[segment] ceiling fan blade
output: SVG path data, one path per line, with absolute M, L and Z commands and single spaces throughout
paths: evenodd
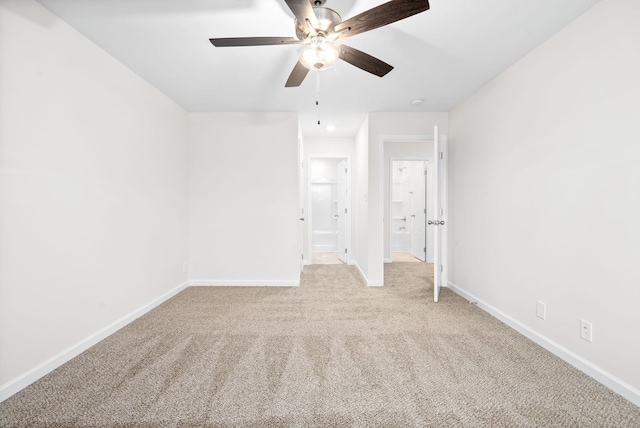
M 387 25 L 394 22 L 398 21 L 429 9 L 429 5 L 428 0 L 393 0 L 373 8 L 346 20 L 335 26 L 335 31 L 340 33 L 341 37 L 347 37 Z
M 340 47 L 341 52 L 339 57 L 343 60 L 363 70 L 375 75 L 382 77 L 391 71 L 394 67 L 370 55 L 356 49 L 343 44 Z
M 297 62 L 288 79 L 284 87 L 296 87 L 300 86 L 310 70 L 305 67 L 299 62 Z
M 250 46 L 275 45 L 286 44 L 297 44 L 301 43 L 301 40 L 290 37 L 240 37 L 238 38 L 213 38 L 209 39 L 212 44 L 217 47 L 227 47 Z
M 308 20 L 312 27 L 315 28 L 318 26 L 317 19 L 310 1 L 308 0 L 284 0 L 290 9 L 293 13 L 299 23 L 303 24 Z

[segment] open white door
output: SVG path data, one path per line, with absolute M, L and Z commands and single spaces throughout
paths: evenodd
M 347 206 L 347 162 L 346 159 L 339 162 L 336 167 L 337 187 L 336 191 L 337 193 L 337 242 L 336 255 L 343 263 L 347 263 L 346 234 Z
M 422 261 L 426 261 L 426 198 L 425 173 L 424 162 L 416 162 L 416 164 L 412 169 L 411 176 L 411 251 L 413 256 Z
M 439 138 L 437 126 L 434 129 L 434 144 L 433 197 L 433 219 L 427 223 L 433 226 L 434 236 L 434 302 L 438 302 L 441 287 L 446 283 L 447 273 L 446 269 L 447 233 L 446 217 L 447 211 L 447 202 L 446 183 L 447 171 L 446 140 Z
M 303 146 L 302 139 L 299 139 L 298 149 L 299 179 L 299 256 L 300 270 L 302 273 L 304 266 L 304 236 L 305 232 L 304 223 L 305 219 L 304 208 L 304 198 L 305 194 L 304 189 L 304 174 L 303 151 Z

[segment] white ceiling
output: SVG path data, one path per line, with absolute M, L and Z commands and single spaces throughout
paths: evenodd
M 319 73 L 319 85 L 315 73 L 310 73 L 299 88 L 285 88 L 284 84 L 297 60 L 297 45 L 224 48 L 214 48 L 207 39 L 214 37 L 294 36 L 293 16 L 283 0 L 38 0 L 47 8 L 187 110 L 194 112 L 237 111 L 242 112 L 265 111 L 300 112 L 304 136 L 309 137 L 350 137 L 355 135 L 366 112 L 387 111 L 448 111 L 592 6 L 599 0 L 432 0 L 430 10 L 384 27 L 344 39 L 344 43 L 376 57 L 396 67 L 386 77 L 379 78 L 341 61 L 332 69 Z M 334 9 L 345 19 L 380 4 L 386 0 L 327 0 L 326 6 Z M 425 100 L 419 108 L 409 104 L 414 99 Z M 337 127 L 332 133 L 325 129 L 330 123 Z

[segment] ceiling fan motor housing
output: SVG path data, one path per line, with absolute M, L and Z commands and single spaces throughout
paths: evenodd
M 342 22 L 342 18 L 338 13 L 331 9 L 323 7 L 314 7 L 313 10 L 315 14 L 318 25 L 314 30 L 317 32 L 321 32 L 328 36 L 334 32 L 334 27 L 338 24 Z M 311 30 L 307 24 L 307 22 L 300 22 L 296 18 L 295 22 L 296 32 L 297 39 L 304 40 L 310 36 Z

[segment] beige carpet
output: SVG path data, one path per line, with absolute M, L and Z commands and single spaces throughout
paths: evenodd
M 627 427 L 640 426 L 640 409 L 449 291 L 443 290 L 440 303 L 433 304 L 430 265 L 419 263 L 396 263 L 385 266 L 385 288 L 366 288 L 353 267 L 343 265 L 307 266 L 301 288 L 191 287 L 0 405 L 0 426 L 101 426 L 176 427 L 180 426 L 259 427 L 279 426 L 302 427 L 348 426 L 423 427 L 498 426 Z
M 408 252 L 393 252 L 392 255 L 392 261 L 393 263 L 400 262 L 405 262 L 420 263 L 421 261 L 415 257 L 412 253 Z

